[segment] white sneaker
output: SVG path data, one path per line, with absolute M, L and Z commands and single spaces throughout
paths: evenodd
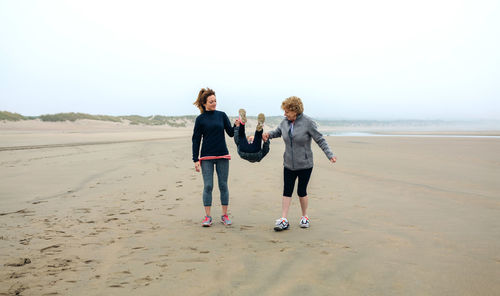
M 307 216 L 303 216 L 300 221 L 300 227 L 303 228 L 309 228 L 310 224 L 309 218 Z
M 281 218 L 277 220 L 276 219 L 274 230 L 276 231 L 280 231 L 285 230 L 289 228 L 289 224 L 287 219 L 285 218 Z

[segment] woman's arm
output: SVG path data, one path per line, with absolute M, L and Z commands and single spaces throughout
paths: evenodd
M 283 123 L 280 123 L 276 129 L 269 132 L 263 134 L 263 140 L 266 141 L 269 139 L 271 139 L 281 137 L 282 133 L 281 124 Z
M 309 127 L 309 133 L 314 140 L 323 151 L 327 157 L 331 162 L 335 162 L 336 158 L 330 148 L 327 141 L 319 131 L 315 122 L 311 120 L 311 123 Z M 334 160 L 331 159 L 335 158 Z
M 199 123 L 199 119 L 197 118 L 195 122 L 192 139 L 192 158 L 195 163 L 199 161 L 198 155 L 199 156 L 200 147 L 202 136 L 201 124 Z
M 228 137 L 233 137 L 234 135 L 234 130 L 233 126 L 230 121 L 226 113 L 223 113 L 224 126 L 226 133 L 230 136 Z

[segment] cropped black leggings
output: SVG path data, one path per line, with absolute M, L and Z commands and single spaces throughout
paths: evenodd
M 307 186 L 312 172 L 312 168 L 293 171 L 288 169 L 284 166 L 284 185 L 283 196 L 290 197 L 292 196 L 293 191 L 296 179 L 298 178 L 298 186 L 297 193 L 299 197 L 303 197 L 307 196 Z

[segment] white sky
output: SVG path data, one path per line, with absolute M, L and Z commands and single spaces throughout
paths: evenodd
M 117 115 L 175 115 L 198 114 L 198 109 L 192 105 L 201 87 L 209 86 L 217 92 L 218 109 L 234 116 L 243 106 L 251 116 L 263 111 L 268 115 L 281 115 L 281 101 L 291 95 L 302 97 L 305 107 L 305 113 L 314 117 L 344 119 L 500 119 L 500 1 L 475 0 L 367 1 L 134 1 L 17 1 L 0 0 L 0 109 L 28 115 L 68 112 Z

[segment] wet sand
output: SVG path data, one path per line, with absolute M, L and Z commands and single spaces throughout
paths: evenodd
M 9 147 L 0 152 L 0 295 L 240 295 L 496 295 L 500 289 L 500 155 L 500 139 L 474 138 L 327 137 L 339 159 L 333 166 L 314 143 L 315 166 L 309 187 L 311 228 L 299 229 L 300 210 L 298 200 L 294 194 L 290 214 L 291 228 L 279 234 L 271 229 L 281 210 L 283 144 L 281 139 L 272 140 L 270 153 L 261 163 L 253 164 L 238 158 L 233 140 L 226 138 L 233 158 L 230 165 L 230 216 L 234 223 L 230 228 L 216 222 L 211 228 L 201 228 L 200 223 L 204 213 L 201 201 L 202 181 L 200 173 L 194 171 L 191 159 L 191 129 L 107 126 L 44 125 L 35 127 L 0 129 L 0 147 Z M 220 217 L 220 208 L 218 190 L 214 189 L 213 218 Z

